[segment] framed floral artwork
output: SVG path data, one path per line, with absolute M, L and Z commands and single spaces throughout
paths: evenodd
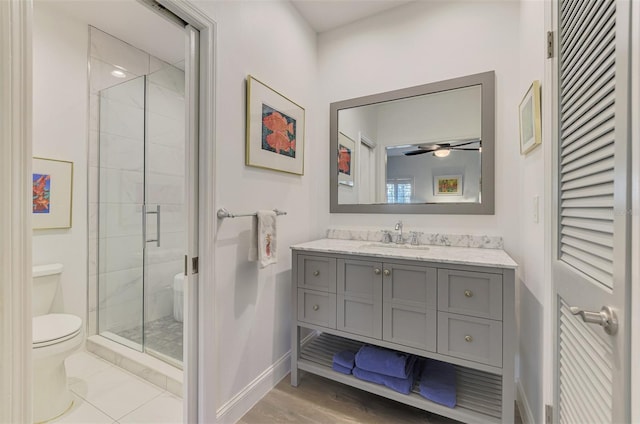
M 304 174 L 304 151 L 305 109 L 250 75 L 247 78 L 246 138 L 246 165 L 300 175 Z
M 343 133 L 339 131 L 338 140 L 338 180 L 339 184 L 353 187 L 355 179 L 355 161 L 356 157 L 355 153 L 355 141 L 350 138 Z
M 51 229 L 70 228 L 72 220 L 72 197 L 73 175 L 73 162 L 34 157 L 32 163 L 32 223 L 33 229 Z
M 462 175 L 445 175 L 434 177 L 434 195 L 463 195 L 462 179 Z
M 519 108 L 520 151 L 523 155 L 528 153 L 541 143 L 541 112 L 540 83 L 536 79 L 531 85 L 521 102 Z

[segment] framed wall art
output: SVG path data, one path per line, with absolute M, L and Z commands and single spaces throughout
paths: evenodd
M 463 195 L 462 180 L 462 175 L 446 175 L 442 176 L 434 176 L 434 195 Z
M 541 111 L 540 88 L 540 83 L 536 80 L 532 84 L 520 103 L 519 108 L 520 149 L 522 155 L 526 154 L 532 150 L 537 146 L 541 144 Z
M 304 151 L 305 111 L 302 107 L 258 80 L 249 75 L 247 79 L 246 139 L 246 165 L 300 175 L 304 174 Z
M 71 228 L 72 218 L 73 163 L 68 161 L 49 159 L 34 157 L 32 163 L 32 223 L 33 229 L 52 229 Z
M 355 146 L 355 141 L 350 138 L 343 133 L 339 131 L 338 140 L 338 183 L 342 185 L 353 187 L 355 183 L 355 161 L 356 157 Z

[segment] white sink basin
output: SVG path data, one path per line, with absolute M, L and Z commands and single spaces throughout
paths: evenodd
M 416 250 L 420 250 L 425 251 L 430 249 L 430 247 L 425 245 L 420 245 L 402 244 L 390 243 L 375 242 L 366 244 L 360 246 L 361 249 L 382 249 L 380 248 L 387 249 L 385 248 L 394 249 L 401 249 Z

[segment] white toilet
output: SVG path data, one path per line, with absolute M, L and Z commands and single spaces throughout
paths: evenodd
M 34 423 L 41 423 L 51 420 L 63 414 L 71 407 L 73 399 L 67 385 L 67 379 L 64 361 L 67 357 L 81 346 L 83 341 L 82 319 L 74 315 L 57 313 L 51 313 L 52 304 L 60 283 L 60 275 L 64 266 L 60 264 L 33 266 L 33 342 L 32 347 L 33 367 Z

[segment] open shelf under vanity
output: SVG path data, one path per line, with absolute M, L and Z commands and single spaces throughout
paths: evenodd
M 396 392 L 383 386 L 358 379 L 352 375 L 346 375 L 332 370 L 332 360 L 335 353 L 346 350 L 356 352 L 365 343 L 326 333 L 320 333 L 309 338 L 301 348 L 298 368 L 351 386 L 369 391 L 400 402 L 456 419 L 462 419 L 461 415 L 467 416 L 469 420 L 477 420 L 479 416 L 485 416 L 485 422 L 492 422 L 499 423 L 502 409 L 502 376 L 458 365 L 454 365 L 456 369 L 456 381 L 457 405 L 453 409 L 430 401 L 419 394 L 418 379 L 409 395 Z

